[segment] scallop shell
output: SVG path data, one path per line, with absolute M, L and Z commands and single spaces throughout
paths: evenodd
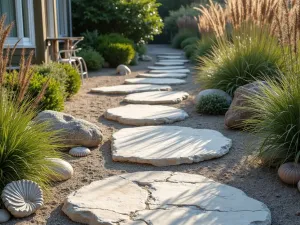
M 53 165 L 49 168 L 52 169 L 56 174 L 55 176 L 51 176 L 50 179 L 53 181 L 64 181 L 70 179 L 73 175 L 74 171 L 72 166 L 71 165 L 71 164 L 64 160 L 57 158 L 49 158 L 47 159 L 53 163 Z
M 83 147 L 74 147 L 76 148 L 72 148 L 69 152 L 69 154 L 75 157 L 84 157 L 90 154 L 91 154 L 91 153 L 90 149 Z
M 4 209 L 0 209 L 0 223 L 4 223 L 8 221 L 10 218 L 11 217 L 8 211 Z
M 1 196 L 3 202 L 8 211 L 15 217 L 20 218 L 28 216 L 32 214 L 37 210 L 43 206 L 43 193 L 39 185 L 33 181 L 25 180 L 16 181 L 12 182 L 5 186 Z
M 300 180 L 300 164 L 290 162 L 281 165 L 278 170 L 278 174 L 281 180 L 285 183 L 293 185 L 297 184 Z

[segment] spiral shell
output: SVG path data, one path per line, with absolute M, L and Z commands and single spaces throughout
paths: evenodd
M 291 163 L 286 163 L 281 165 L 278 170 L 278 174 L 281 180 L 285 183 L 293 185 L 297 184 L 300 180 L 300 164 L 289 162 Z
M 75 157 L 84 157 L 90 154 L 91 153 L 90 149 L 83 147 L 74 147 L 76 148 L 72 148 L 69 152 L 69 154 Z
M 15 217 L 20 218 L 28 216 L 32 214 L 37 210 L 43 206 L 43 193 L 39 185 L 33 181 L 25 180 L 16 181 L 12 182 L 5 186 L 1 196 L 3 202 L 8 211 Z
M 63 181 L 67 180 L 71 178 L 74 172 L 73 168 L 71 165 L 71 164 L 64 160 L 57 158 L 48 158 L 48 160 L 52 162 L 53 165 L 49 168 L 52 170 L 56 173 L 56 175 L 50 177 L 52 181 Z

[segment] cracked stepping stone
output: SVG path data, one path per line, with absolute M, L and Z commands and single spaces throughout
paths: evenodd
M 182 54 L 182 56 L 177 55 L 179 56 L 174 55 L 176 56 L 169 56 L 165 55 L 167 56 L 160 55 L 156 57 L 160 58 L 158 59 L 185 59 L 185 58 Z
M 127 79 L 125 80 L 125 84 L 147 84 L 164 85 L 181 85 L 186 83 L 186 81 L 185 80 L 170 78 L 161 79 L 159 78 L 133 78 L 131 79 Z
M 182 62 L 156 62 L 155 65 L 158 66 L 184 66 L 184 63 Z
M 173 107 L 158 105 L 134 105 L 130 104 L 130 105 L 123 106 L 107 110 L 104 114 L 105 118 L 107 119 L 116 121 L 122 124 L 141 126 L 147 125 L 151 125 L 170 124 L 175 122 L 184 120 L 188 118 L 188 114 L 184 111 Z
M 154 74 L 144 73 L 142 74 L 138 74 L 137 78 L 138 77 L 151 78 L 175 78 L 179 79 L 186 78 L 187 76 L 187 74 L 173 73 L 168 73 Z
M 186 63 L 190 62 L 190 60 L 178 59 L 177 61 L 176 59 L 174 60 L 170 59 L 172 60 L 164 59 L 160 59 L 159 62 L 164 63 L 172 62 L 179 63 L 177 62 L 182 63 Z
M 73 192 L 65 199 L 62 210 L 72 221 L 92 225 L 113 225 L 117 224 L 124 225 L 209 225 L 252 225 L 256 224 L 265 225 L 271 225 L 271 215 L 270 211 L 265 204 L 247 196 L 244 192 L 236 188 L 216 182 L 201 175 L 163 171 L 147 171 L 118 175 L 96 181 Z
M 188 69 L 178 69 L 168 70 L 164 70 L 158 69 L 160 70 L 150 70 L 149 73 L 155 74 L 159 73 L 157 74 L 166 73 L 190 73 L 190 70 Z
M 148 69 L 153 70 L 173 70 L 182 69 L 186 69 L 186 67 L 184 66 L 148 66 Z
M 91 89 L 91 92 L 94 93 L 113 94 L 126 94 L 143 92 L 156 91 L 169 91 L 173 89 L 169 86 L 165 85 L 158 85 L 144 84 L 140 84 L 138 85 L 121 85 L 106 87 L 95 88 Z
M 189 97 L 189 95 L 187 92 L 177 91 L 171 91 L 173 92 L 165 91 L 158 91 L 154 92 L 148 92 L 132 94 L 128 95 L 124 100 L 126 102 L 136 104 L 176 104 L 181 102 Z
M 114 162 L 115 161 L 150 164 L 156 166 L 165 166 L 196 163 L 203 161 L 221 157 L 229 152 L 232 145 L 232 141 L 221 134 L 220 132 L 206 129 L 193 129 L 188 127 L 168 126 L 145 126 L 147 127 L 131 128 L 121 129 L 121 130 L 113 134 L 112 143 L 112 154 Z

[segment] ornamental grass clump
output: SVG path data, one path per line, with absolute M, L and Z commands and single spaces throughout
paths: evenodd
M 230 36 L 218 39 L 216 44 L 211 52 L 208 56 L 199 57 L 200 64 L 197 68 L 197 75 L 198 81 L 202 83 L 205 88 L 221 89 L 231 95 L 233 95 L 234 91 L 239 87 L 254 81 L 257 79 L 262 79 L 266 77 L 276 77 L 281 66 L 282 54 L 277 39 L 270 36 L 267 27 L 259 27 L 249 24 L 245 24 L 244 26 L 236 30 L 234 30 Z
M 53 171 L 49 169 L 52 163 L 46 158 L 61 158 L 60 152 L 56 151 L 60 146 L 56 143 L 59 143 L 59 138 L 55 132 L 50 131 L 47 123 L 35 123 L 31 121 L 36 115 L 36 111 L 32 106 L 31 102 L 24 101 L 19 104 L 13 96 L 9 96 L 6 92 L 1 91 L 0 102 L 0 155 L 0 194 L 5 185 L 13 181 L 24 179 L 36 182 L 46 190 L 50 181 L 49 177 L 53 175 Z

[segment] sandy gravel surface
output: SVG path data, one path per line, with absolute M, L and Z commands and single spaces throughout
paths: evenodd
M 245 133 L 238 131 L 232 131 L 224 128 L 224 116 L 205 116 L 197 114 L 195 110 L 193 100 L 195 96 L 201 89 L 201 85 L 194 83 L 193 75 L 189 75 L 187 79 L 187 84 L 178 86 L 174 86 L 173 90 L 187 91 L 190 95 L 190 98 L 180 104 L 174 106 L 185 110 L 191 117 L 184 121 L 176 123 L 173 125 L 197 128 L 216 129 L 233 140 L 233 146 L 230 152 L 222 158 L 190 165 L 183 165 L 161 168 L 148 165 L 140 165 L 125 163 L 118 163 L 112 162 L 110 147 L 110 140 L 113 132 L 128 126 L 104 119 L 103 115 L 106 109 L 123 105 L 124 96 L 112 95 L 90 94 L 89 90 L 96 87 L 118 85 L 123 83 L 125 79 L 135 77 L 138 72 L 145 72 L 146 67 L 155 63 L 142 62 L 137 66 L 131 67 L 133 73 L 129 76 L 116 76 L 114 69 L 104 69 L 97 73 L 91 73 L 90 78 L 83 86 L 78 94 L 66 103 L 65 112 L 97 124 L 101 129 L 104 135 L 104 142 L 102 146 L 93 150 L 92 154 L 88 157 L 79 159 L 68 157 L 67 160 L 73 165 L 75 172 L 73 178 L 65 182 L 59 183 L 52 187 L 50 198 L 46 200 L 45 206 L 34 215 L 28 218 L 20 220 L 11 220 L 8 224 L 38 224 L 61 225 L 70 225 L 77 224 L 68 219 L 61 210 L 62 205 L 65 197 L 73 191 L 96 180 L 99 180 L 116 174 L 141 171 L 160 170 L 177 171 L 203 175 L 222 183 L 228 184 L 241 189 L 248 195 L 265 203 L 271 209 L 273 225 L 300 225 L 300 194 L 296 188 L 290 187 L 281 183 L 277 176 L 276 170 L 263 167 L 253 160 L 252 152 L 257 142 L 257 138 Z M 172 52 L 177 51 L 166 46 L 160 46 L 154 45 L 149 47 L 149 54 L 154 55 L 159 53 Z M 233 221 L 232 225 L 238 225 Z

